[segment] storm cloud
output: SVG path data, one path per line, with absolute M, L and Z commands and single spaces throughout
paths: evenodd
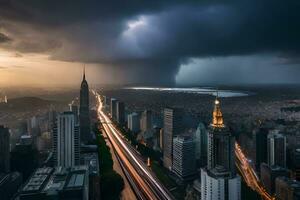
M 190 63 L 194 65 L 190 58 L 204 59 L 207 63 L 210 57 L 225 62 L 216 62 L 220 71 L 240 70 L 232 66 L 244 61 L 237 59 L 230 62 L 226 61 L 226 57 L 238 56 L 254 63 L 261 60 L 261 55 L 269 54 L 268 59 L 273 58 L 281 63 L 281 67 L 293 65 L 299 68 L 300 34 L 300 2 L 293 0 L 284 1 L 276 0 L 188 1 L 162 1 L 158 0 L 148 1 L 138 1 L 130 0 L 125 2 L 120 0 L 106 1 L 88 0 L 66 1 L 50 0 L 0 0 L 0 47 L 22 53 L 49 53 L 50 59 L 66 61 L 75 61 L 105 65 L 107 69 L 117 74 L 121 82 L 129 83 L 162 84 L 173 84 L 179 71 Z M 272 73 L 281 73 L 271 62 L 258 65 L 266 70 L 274 69 Z M 249 63 L 246 69 L 240 68 L 248 73 L 256 73 Z M 206 68 L 205 71 L 214 71 L 216 67 Z M 256 80 L 254 75 L 250 82 Z M 288 80 L 288 75 L 282 78 Z M 207 66 L 216 66 L 208 63 Z M 279 80 L 280 76 L 274 75 Z M 225 84 L 228 79 L 224 79 Z

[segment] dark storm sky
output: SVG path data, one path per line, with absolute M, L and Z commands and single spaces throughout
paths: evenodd
M 299 83 L 300 67 L 300 0 L 229 0 L 225 1 L 211 0 L 196 1 L 154 0 L 112 0 L 108 1 L 84 0 L 0 0 L 0 48 L 9 51 L 14 51 L 25 55 L 29 53 L 38 53 L 50 55 L 50 59 L 71 62 L 81 62 L 97 64 L 104 66 L 107 73 L 115 74 L 117 83 L 145 83 L 150 84 L 173 83 L 206 84 L 215 83 L 219 84 L 262 83 Z

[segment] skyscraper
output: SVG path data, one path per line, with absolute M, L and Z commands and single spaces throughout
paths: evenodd
M 270 133 L 268 136 L 268 141 L 267 145 L 268 149 L 268 165 L 271 166 L 277 165 L 278 166 L 285 168 L 286 166 L 286 138 L 284 135 L 277 133 Z
M 137 133 L 140 129 L 139 117 L 138 114 L 134 112 L 135 113 L 132 113 L 128 115 L 128 119 L 127 124 L 128 122 L 128 127 L 133 133 Z
M 140 121 L 140 127 L 142 132 L 144 132 L 152 129 L 152 114 L 151 110 L 146 110 L 142 113 Z
M 183 131 L 182 117 L 183 113 L 182 109 L 176 108 L 165 108 L 164 111 L 164 123 L 163 144 L 163 163 L 166 168 L 170 169 L 172 168 L 173 152 L 173 138 L 178 135 Z
M 87 82 L 85 78 L 85 71 L 84 69 L 83 78 L 83 79 L 81 83 L 80 96 L 80 109 L 79 113 L 80 123 L 80 131 L 81 139 L 80 137 L 81 142 L 86 143 L 91 140 L 90 125 L 89 105 L 89 87 Z
M 193 174 L 194 176 L 196 171 L 195 152 L 195 144 L 192 137 L 186 136 L 178 136 L 173 139 L 173 159 L 172 168 L 173 172 L 183 180 L 188 180 L 189 178 L 193 178 Z
M 264 127 L 262 127 L 258 129 L 253 131 L 254 147 L 255 152 L 254 157 L 255 167 L 257 172 L 260 172 L 260 167 L 261 163 L 266 162 L 267 162 L 267 141 L 268 129 Z
M 117 118 L 116 114 L 117 116 L 117 99 L 113 98 L 111 98 L 110 109 L 110 113 L 113 120 L 116 120 Z
M 206 166 L 207 162 L 207 131 L 204 124 L 203 123 L 199 123 L 199 124 L 196 131 L 195 131 L 193 136 L 195 144 L 195 155 L 196 159 L 200 161 L 200 165 L 202 166 Z
M 56 124 L 55 124 L 53 132 L 53 144 L 54 162 L 55 166 L 69 167 L 73 167 L 74 166 L 79 165 L 80 157 L 80 134 L 78 125 L 75 122 L 75 116 L 73 112 L 65 112 L 58 115 Z
M 118 101 L 117 104 L 116 108 L 116 112 L 117 116 L 116 115 L 117 121 L 120 125 L 124 125 L 125 121 L 125 106 L 124 102 Z
M 3 127 L 5 126 L 0 126 L 0 172 L 2 172 L 6 173 L 10 171 L 10 136 L 8 128 Z
M 236 175 L 235 166 L 235 158 L 234 147 L 235 139 L 223 122 L 223 118 L 222 113 L 220 107 L 220 102 L 217 98 L 214 103 L 214 107 L 212 123 L 209 128 L 208 133 L 208 161 L 207 168 L 201 168 L 201 199 L 204 200 L 212 199 L 217 200 L 224 200 L 228 199 L 233 200 L 241 200 L 241 181 L 240 177 Z

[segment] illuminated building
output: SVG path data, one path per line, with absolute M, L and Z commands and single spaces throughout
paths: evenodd
M 214 103 L 213 119 L 208 131 L 208 161 L 207 167 L 201 169 L 201 200 L 208 200 L 212 199 L 217 200 L 224 200 L 228 199 L 233 200 L 241 200 L 241 178 L 236 174 L 235 167 L 235 146 L 234 148 L 235 139 L 234 137 L 224 123 L 222 113 L 220 107 L 220 102 L 217 98 Z

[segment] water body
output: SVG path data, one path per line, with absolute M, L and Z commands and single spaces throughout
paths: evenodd
M 148 91 L 146 90 L 153 91 L 171 92 L 180 93 L 184 93 L 203 94 L 215 96 L 224 97 L 224 98 L 229 97 L 240 97 L 252 95 L 248 92 L 239 91 L 227 90 L 218 90 L 218 91 L 214 88 L 193 88 L 177 88 L 157 87 L 127 87 L 123 89 L 136 90 L 141 90 Z

